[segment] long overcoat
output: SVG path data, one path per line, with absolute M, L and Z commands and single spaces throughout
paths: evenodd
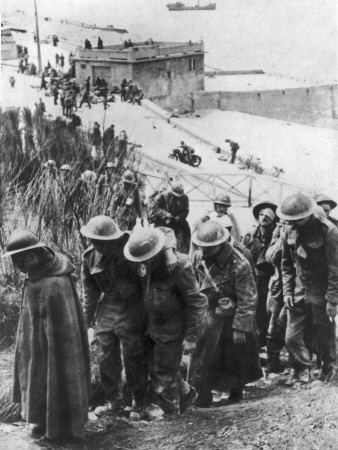
M 27 422 L 46 426 L 46 437 L 53 439 L 65 434 L 77 437 L 83 437 L 84 425 L 87 420 L 90 389 L 90 364 L 87 331 L 81 306 L 71 275 L 74 269 L 69 260 L 64 256 L 50 250 L 53 256 L 49 263 L 26 278 L 22 296 L 22 304 L 17 337 L 14 368 L 13 402 L 22 404 L 21 416 Z

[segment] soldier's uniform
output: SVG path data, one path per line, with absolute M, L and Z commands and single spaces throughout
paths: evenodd
M 183 339 L 192 342 L 196 342 L 203 329 L 203 321 L 207 308 L 207 299 L 199 290 L 195 275 L 188 257 L 177 252 L 178 263 L 172 274 L 159 270 L 143 278 L 145 302 L 149 322 L 148 331 L 151 348 L 151 374 L 156 401 L 166 413 L 179 412 L 179 404 L 182 381 L 179 371 L 180 362 L 182 357 L 182 345 Z
M 123 257 L 103 256 L 90 246 L 83 255 L 82 270 L 83 300 L 84 312 L 88 326 L 92 326 L 97 316 L 96 335 L 98 347 L 98 358 L 101 382 L 108 399 L 112 401 L 121 399 L 121 379 L 122 363 L 120 349 L 120 343 L 122 343 L 123 359 L 126 375 L 126 380 L 129 391 L 133 393 L 135 400 L 140 402 L 145 398 L 148 378 L 147 355 L 147 347 L 145 335 L 147 323 L 146 314 L 142 300 L 143 296 L 142 285 L 137 269 L 137 265 L 130 262 Z M 129 237 L 127 232 L 124 238 L 126 243 Z
M 327 219 L 316 218 L 312 215 L 310 220 L 298 230 L 287 229 L 283 244 L 282 270 L 283 276 L 283 286 L 284 296 L 292 296 L 294 300 L 294 308 L 288 311 L 288 321 L 286 335 L 286 344 L 294 368 L 299 371 L 309 367 L 311 363 L 310 353 L 304 341 L 304 334 L 307 327 L 311 327 L 315 346 L 323 362 L 323 372 L 328 374 L 336 363 L 336 352 L 335 321 L 331 321 L 326 312 L 327 301 L 337 306 L 338 302 L 338 229 Z
M 121 183 L 117 191 L 113 197 L 113 209 L 112 216 L 114 220 L 116 220 L 121 230 L 132 230 L 136 224 L 136 217 L 143 218 L 143 213 L 142 202 L 139 189 L 135 184 L 129 184 L 122 182 Z
M 241 243 L 250 250 L 255 265 L 256 273 L 256 281 L 258 294 L 258 298 L 256 314 L 256 320 L 259 343 L 260 347 L 266 346 L 266 336 L 269 323 L 269 319 L 267 311 L 267 299 L 269 288 L 269 281 L 274 272 L 272 264 L 266 260 L 266 252 L 269 247 L 271 241 L 273 228 L 271 228 L 270 232 L 263 235 L 261 232 L 260 225 L 256 225 L 253 230 L 245 235 Z
M 242 388 L 245 384 L 261 378 L 262 372 L 260 367 L 257 340 L 254 330 L 254 316 L 257 298 L 257 292 L 253 273 L 249 261 L 234 247 L 230 252 L 224 250 L 217 257 L 217 264 L 211 258 L 206 262 L 211 278 L 220 291 L 216 292 L 201 262 L 201 252 L 196 252 L 193 257 L 193 265 L 198 274 L 201 291 L 207 295 L 209 302 L 207 324 L 206 330 L 199 342 L 196 351 L 193 356 L 191 382 L 198 390 L 200 406 L 207 406 L 212 403 L 211 389 L 216 389 L 222 391 L 231 391 Z M 226 311 L 224 315 L 220 315 L 218 299 L 227 297 L 232 299 L 234 306 Z M 236 346 L 233 341 L 233 334 L 234 330 L 245 332 L 246 342 Z

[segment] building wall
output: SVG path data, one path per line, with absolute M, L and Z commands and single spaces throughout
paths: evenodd
M 116 85 L 120 85 L 123 78 L 130 79 L 136 82 L 138 86 L 142 88 L 145 94 L 148 98 L 159 97 L 166 97 L 166 107 L 173 107 L 181 97 L 187 97 L 189 100 L 191 92 L 204 89 L 204 56 L 200 54 L 186 56 L 162 59 L 147 60 L 141 62 L 129 63 L 102 61 L 76 61 L 75 65 L 77 82 L 83 84 L 88 76 L 92 76 L 92 82 L 97 75 L 101 73 L 108 82 L 110 87 Z M 110 74 L 109 79 L 107 79 L 109 72 Z
M 17 59 L 17 51 L 16 44 L 15 42 L 12 42 L 8 43 L 1 43 L 1 60 L 10 60 Z
M 331 86 L 318 86 L 307 88 L 295 88 L 282 90 L 278 90 L 246 92 L 198 92 L 194 94 L 195 108 L 198 109 L 215 108 L 228 111 L 236 111 L 275 119 L 287 121 L 319 127 L 323 127 L 337 129 L 338 110 L 337 101 L 338 85 Z

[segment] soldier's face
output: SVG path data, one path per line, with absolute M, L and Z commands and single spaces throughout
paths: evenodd
M 229 207 L 225 205 L 219 204 L 215 204 L 215 210 L 217 213 L 217 214 L 221 216 L 226 215 Z
M 328 204 L 324 203 L 320 205 L 324 211 L 327 219 L 328 218 L 329 218 L 331 210 L 331 206 Z
M 215 255 L 220 251 L 221 245 L 215 245 L 217 246 L 203 247 L 202 248 L 203 256 L 209 258 Z
M 37 255 L 35 253 L 31 252 L 23 252 L 12 255 L 11 258 L 14 266 L 20 270 L 21 272 L 26 273 L 30 271 L 35 268 L 38 264 L 39 263 L 39 259 Z
M 297 229 L 302 228 L 309 220 L 311 216 L 309 216 L 302 219 L 291 221 L 287 221 L 289 225 L 290 225 Z

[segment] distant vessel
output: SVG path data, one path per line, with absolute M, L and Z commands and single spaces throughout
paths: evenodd
M 211 3 L 207 5 L 201 6 L 199 0 L 198 0 L 198 4 L 194 6 L 187 6 L 183 3 L 179 1 L 175 3 L 166 4 L 169 10 L 170 11 L 174 11 L 193 10 L 215 10 L 216 8 L 216 3 Z

